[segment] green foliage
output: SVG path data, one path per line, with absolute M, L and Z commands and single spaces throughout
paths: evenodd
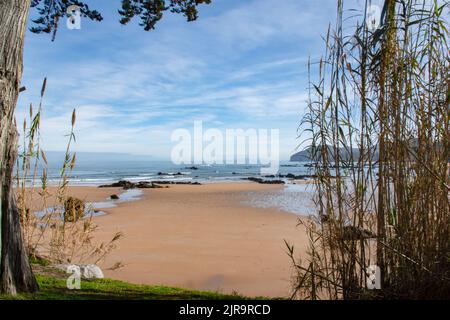
M 53 1 L 31 0 L 31 7 L 35 8 L 39 17 L 32 20 L 34 26 L 30 28 L 30 31 L 34 33 L 53 33 L 52 40 L 54 40 L 57 31 L 60 18 L 67 15 L 67 9 L 74 4 L 80 8 L 81 16 L 96 21 L 101 21 L 104 19 L 98 11 L 90 9 L 88 5 L 78 0 L 59 0 Z
M 154 29 L 157 22 L 162 18 L 165 11 L 184 15 L 188 21 L 195 21 L 198 17 L 198 11 L 197 6 L 201 4 L 210 4 L 212 0 L 171 0 L 167 1 L 163 0 L 121 0 L 121 9 L 117 11 L 121 17 L 120 23 L 125 25 L 131 21 L 136 16 L 140 17 L 141 21 L 139 24 L 147 31 Z M 53 33 L 52 39 L 54 40 L 60 19 L 67 15 L 67 10 L 70 6 L 74 5 L 78 6 L 82 17 L 90 19 L 94 21 L 102 21 L 103 18 L 100 12 L 91 9 L 85 2 L 76 0 L 58 0 L 52 1 L 32 0 L 31 5 L 36 11 L 39 16 L 31 21 L 35 24 L 29 29 L 34 33 Z
M 30 263 L 33 264 L 43 266 L 48 266 L 50 265 L 50 261 L 44 258 L 39 256 L 31 255 L 29 258 Z

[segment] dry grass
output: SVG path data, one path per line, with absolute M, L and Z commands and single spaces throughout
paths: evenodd
M 317 299 L 416 298 L 450 298 L 450 234 L 449 171 L 448 162 L 450 158 L 450 88 L 448 32 L 449 3 L 419 0 L 385 0 L 382 23 L 376 31 L 369 30 L 364 23 L 355 27 L 351 34 L 344 34 L 343 1 L 339 0 L 336 27 L 326 35 L 326 54 L 318 64 L 319 80 L 311 81 L 309 111 L 301 125 L 310 133 L 315 165 L 317 215 L 314 223 L 308 226 L 310 237 L 310 251 L 307 259 L 299 262 L 291 246 L 290 253 L 297 272 L 294 297 Z M 381 290 L 366 290 L 367 268 L 376 264 L 381 270 Z M 314 66 L 310 63 L 310 75 Z
M 40 125 L 43 99 L 47 80 L 43 81 L 38 111 L 34 115 L 32 106 L 30 104 L 29 127 L 25 119 L 23 126 L 23 142 L 21 154 L 18 159 L 16 179 L 17 191 L 16 189 L 17 202 L 21 216 L 21 222 L 27 249 L 32 257 L 43 257 L 53 263 L 97 263 L 113 250 L 122 236 L 120 232 L 112 236 L 111 242 L 103 243 L 95 243 L 94 237 L 97 227 L 90 216 L 83 219 L 66 219 L 66 205 L 72 198 L 68 196 L 67 187 L 69 182 L 68 175 L 73 169 L 76 163 L 76 154 L 70 152 L 71 145 L 75 140 L 74 128 L 76 123 L 76 114 L 74 109 L 72 116 L 70 132 L 68 136 L 67 148 L 61 169 L 59 182 L 57 187 L 56 196 L 50 193 L 47 178 L 48 161 L 44 151 L 40 147 Z M 36 216 L 35 212 L 43 212 Z

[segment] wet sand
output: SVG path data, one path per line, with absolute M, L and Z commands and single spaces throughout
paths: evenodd
M 122 231 L 124 235 L 117 247 L 101 265 L 104 269 L 106 277 L 123 280 L 138 284 L 165 285 L 197 289 L 218 291 L 226 293 L 236 292 L 252 296 L 284 297 L 290 295 L 292 271 L 284 240 L 294 244 L 299 254 L 304 254 L 307 241 L 306 235 L 302 227 L 297 226 L 299 216 L 273 208 L 260 208 L 250 207 L 246 202 L 250 196 L 267 195 L 267 191 L 284 188 L 278 185 L 264 185 L 253 183 L 219 183 L 202 185 L 175 185 L 162 189 L 144 189 L 140 200 L 129 202 L 119 203 L 117 207 L 102 210 L 108 214 L 93 219 L 99 228 L 95 236 L 96 241 L 108 241 L 115 232 Z M 112 194 L 121 194 L 121 190 L 117 188 L 70 187 L 70 194 L 89 201 L 103 201 Z M 126 265 L 117 271 L 105 270 L 118 261 Z

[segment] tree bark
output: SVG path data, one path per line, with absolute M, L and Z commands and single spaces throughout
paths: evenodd
M 37 290 L 38 286 L 30 266 L 26 249 L 24 244 L 18 211 L 12 186 L 14 165 L 17 158 L 17 145 L 18 135 L 14 118 L 14 112 L 18 97 L 23 67 L 23 48 L 28 16 L 30 7 L 30 0 L 0 0 L 0 173 L 0 238 L 1 244 L 0 259 L 0 291 L 9 294 L 15 294 L 19 292 L 32 292 Z

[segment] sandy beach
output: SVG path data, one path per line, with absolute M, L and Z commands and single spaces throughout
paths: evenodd
M 298 253 L 304 252 L 307 241 L 303 228 L 297 225 L 299 216 L 273 208 L 258 208 L 249 206 L 246 202 L 250 196 L 266 195 L 271 191 L 276 191 L 284 187 L 279 185 L 265 185 L 253 183 L 218 183 L 201 185 L 172 185 L 168 188 L 160 189 L 144 189 L 139 200 L 120 203 L 115 208 L 101 209 L 108 214 L 94 218 L 99 228 L 95 235 L 95 241 L 108 241 L 115 232 L 120 231 L 124 234 L 117 247 L 102 263 L 106 277 L 123 280 L 138 284 L 165 285 L 229 293 L 234 292 L 251 296 L 287 297 L 290 292 L 292 271 L 284 240 L 295 244 Z M 113 194 L 119 194 L 124 191 L 117 188 L 71 187 L 68 193 L 87 201 L 103 201 Z M 105 270 L 117 262 L 123 263 L 124 267 L 117 270 Z

